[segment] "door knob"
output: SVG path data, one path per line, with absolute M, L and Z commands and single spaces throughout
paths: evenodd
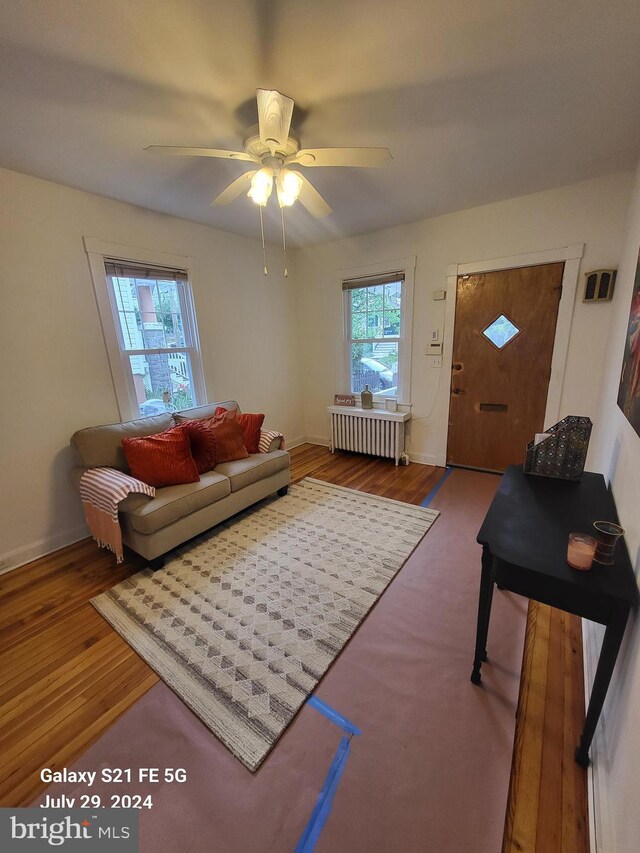
M 454 363 L 452 366 L 453 370 L 455 370 L 457 371 L 462 369 L 463 365 L 460 363 Z
M 457 395 L 465 393 L 463 389 L 459 388 L 452 388 L 452 393 L 455 395 Z

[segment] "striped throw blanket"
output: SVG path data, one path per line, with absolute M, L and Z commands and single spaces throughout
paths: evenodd
M 284 437 L 282 433 L 275 431 L 260 430 L 259 448 L 259 452 L 264 453 L 268 452 L 273 439 L 280 438 L 280 442 L 277 449 L 284 449 Z
M 87 470 L 81 477 L 80 486 L 80 493 L 86 520 L 92 535 L 100 547 L 104 547 L 113 551 L 119 564 L 123 559 L 122 536 L 118 516 L 118 505 L 129 493 L 142 493 L 154 498 L 156 492 L 154 488 L 116 469 L 101 467 Z

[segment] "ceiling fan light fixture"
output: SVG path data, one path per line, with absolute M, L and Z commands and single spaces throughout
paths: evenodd
M 294 100 L 275 90 L 256 89 L 258 124 L 248 129 L 243 141 L 243 151 L 222 149 L 178 146 L 149 146 L 144 149 L 176 155 L 218 158 L 255 164 L 254 170 L 244 172 L 213 199 L 212 206 L 225 205 L 234 201 L 248 190 L 247 195 L 259 208 L 263 244 L 262 208 L 266 206 L 271 195 L 275 181 L 283 228 L 283 245 L 285 241 L 284 226 L 284 208 L 292 206 L 297 200 L 316 220 L 331 214 L 332 209 L 308 179 L 297 171 L 297 167 L 354 167 L 367 168 L 387 166 L 393 158 L 388 148 L 359 147 L 301 148 L 301 141 L 295 129 L 291 127 L 294 105 Z
M 278 200 L 280 207 L 285 207 L 292 206 L 298 198 L 302 189 L 303 181 L 300 176 L 286 169 L 281 169 L 277 179 L 277 183 L 276 187 Z
M 264 167 L 256 172 L 251 181 L 251 185 L 247 195 L 259 206 L 265 206 L 271 194 L 273 187 L 273 173 L 270 168 Z

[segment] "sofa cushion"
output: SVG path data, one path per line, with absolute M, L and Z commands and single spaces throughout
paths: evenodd
M 289 454 L 284 451 L 277 450 L 273 452 L 253 454 L 246 458 L 219 464 L 215 467 L 215 472 L 224 475 L 229 478 L 232 492 L 236 492 L 247 486 L 252 484 L 281 470 L 289 467 L 290 461 Z
M 140 533 L 148 535 L 185 516 L 230 494 L 231 486 L 229 479 L 221 473 L 211 471 L 202 475 L 198 482 L 190 484 L 170 486 L 157 489 L 155 498 L 151 499 L 137 494 L 130 495 L 119 504 L 119 511 L 126 514 L 128 522 L 133 529 Z
M 210 403 L 205 405 L 184 410 L 174 413 L 174 418 L 177 424 L 188 419 L 200 419 L 214 416 L 217 408 L 221 407 L 227 410 L 232 409 L 239 409 L 238 402 L 231 400 L 227 401 Z
M 182 428 L 188 436 L 191 452 L 199 474 L 201 474 L 213 469 L 216 463 L 216 444 L 214 432 L 208 428 L 205 420 L 193 419 L 189 419 L 179 424 L 176 429 Z
M 242 413 L 236 409 L 235 415 L 241 427 L 243 434 L 245 447 L 249 453 L 258 453 L 261 429 L 265 418 L 264 413 Z M 222 407 L 217 407 L 215 415 L 217 416 L 223 414 L 227 411 Z
M 199 478 L 199 473 L 191 453 L 189 437 L 184 426 L 173 427 L 161 433 L 152 436 L 123 438 L 122 442 L 125 455 L 133 477 L 154 487 L 162 487 L 197 482 Z
M 209 429 L 213 436 L 215 444 L 215 452 L 216 464 L 245 458 L 249 455 L 244 443 L 244 437 L 241 426 L 237 419 L 237 410 L 227 410 L 221 409 L 222 413 L 211 418 L 207 418 L 200 421 Z
M 174 422 L 171 414 L 167 413 L 120 423 L 96 426 L 80 430 L 74 433 L 70 441 L 80 464 L 85 468 L 98 467 L 109 467 L 128 472 L 129 470 L 121 443 L 123 438 L 146 436 L 160 433 L 172 426 Z

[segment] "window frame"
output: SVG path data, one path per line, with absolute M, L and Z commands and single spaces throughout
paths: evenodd
M 178 281 L 178 294 L 181 307 L 186 346 L 177 348 L 170 351 L 188 353 L 191 374 L 193 405 L 198 406 L 206 402 L 204 375 L 188 257 L 104 242 L 90 237 L 84 237 L 84 244 L 87 255 L 119 414 L 123 422 L 141 417 L 130 366 L 130 356 L 167 352 L 165 349 L 130 350 L 125 348 L 121 330 L 117 322 L 118 306 L 108 280 L 110 277 L 105 268 L 105 261 L 116 258 L 124 263 L 128 262 L 175 269 L 186 272 L 187 281 Z
M 395 398 L 386 395 L 374 394 L 374 403 L 384 403 L 386 399 L 396 399 L 399 406 L 411 406 L 411 375 L 414 279 L 416 255 L 403 258 L 357 267 L 339 270 L 338 283 L 342 305 L 342 327 L 340 331 L 342 356 L 339 367 L 338 388 L 342 389 L 340 393 L 352 394 L 351 387 L 351 291 L 342 289 L 343 282 L 361 278 L 367 278 L 397 272 L 403 273 L 400 332 L 399 336 L 384 338 L 389 343 L 398 342 L 398 392 Z M 357 343 L 366 343 L 383 339 L 377 338 L 370 339 L 358 339 Z

